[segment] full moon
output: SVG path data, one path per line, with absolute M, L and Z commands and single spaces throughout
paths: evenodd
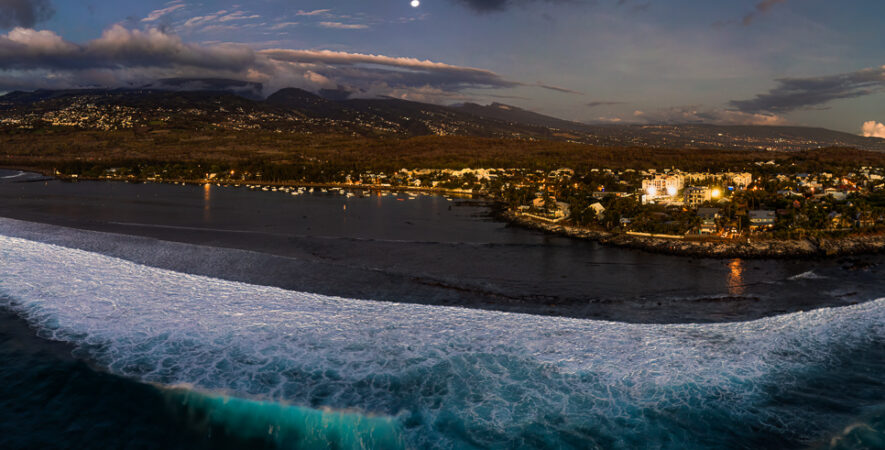
M 420 6 L 420 1 L 418 0 L 412 0 L 411 3 L 410 3 L 413 8 L 416 8 Z

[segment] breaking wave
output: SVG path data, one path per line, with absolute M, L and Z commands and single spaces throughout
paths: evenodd
M 810 270 L 787 278 L 792 281 L 801 280 L 813 280 L 826 278 L 827 277 L 817 274 L 814 270 Z
M 261 401 L 203 392 L 188 387 L 160 388 L 172 415 L 191 430 L 203 435 L 226 434 L 237 440 L 240 445 L 248 443 L 265 442 L 279 448 L 334 449 L 351 449 L 372 448 L 396 450 L 405 447 L 399 425 L 395 419 L 388 417 L 375 417 L 354 412 L 300 407 L 278 402 Z
M 317 430 L 321 422 L 326 436 L 364 436 L 354 441 L 340 440 L 334 445 L 346 448 L 374 447 L 487 448 L 541 447 L 576 448 L 792 447 L 811 444 L 850 426 L 859 409 L 885 400 L 885 298 L 843 308 L 822 309 L 747 322 L 722 324 L 643 325 L 340 298 L 227 281 L 155 268 L 99 254 L 0 235 L 0 295 L 45 338 L 73 343 L 78 353 L 115 374 L 168 387 L 171 397 L 216 420 L 237 423 L 241 417 L 264 417 L 255 426 L 243 425 L 244 433 L 278 423 L 286 430 Z M 181 384 L 195 389 L 171 389 Z

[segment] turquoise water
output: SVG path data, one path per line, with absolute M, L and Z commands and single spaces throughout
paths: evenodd
M 21 348 L 22 337 L 0 331 L 0 448 L 249 448 L 376 448 L 393 449 L 406 447 L 396 420 L 342 411 L 321 410 L 206 393 L 180 387 L 173 388 L 141 383 L 95 370 L 82 362 L 59 356 L 40 348 L 40 344 L 27 348 Z M 0 324 L 13 327 L 20 326 L 8 317 L 2 317 Z
M 253 407 L 242 408 L 235 402 L 225 402 L 221 396 L 205 402 L 201 393 L 174 392 L 92 370 L 82 363 L 64 362 L 44 354 L 25 355 L 0 344 L 0 445 L 4 448 L 387 448 L 395 448 L 401 438 L 386 434 L 396 445 L 372 446 L 381 440 L 364 439 L 366 434 L 353 434 L 354 427 L 338 420 L 330 422 L 298 421 L 299 414 L 287 414 L 287 407 L 265 404 L 256 406 L 264 412 L 255 414 Z M 573 429 L 553 439 L 540 421 L 534 430 L 525 430 L 520 447 L 560 448 L 616 447 L 693 448 L 882 448 L 885 443 L 885 411 L 881 408 L 860 406 L 871 402 L 860 395 L 874 386 L 854 375 L 844 376 L 862 368 L 862 364 L 843 364 L 839 370 L 825 373 L 806 386 L 792 393 L 776 392 L 768 402 L 782 409 L 801 408 L 812 398 L 811 409 L 834 422 L 824 430 L 802 429 L 764 431 L 745 418 L 732 416 L 723 403 L 720 414 L 699 420 L 709 409 L 681 414 L 679 410 L 659 411 L 645 416 L 661 429 L 643 436 L 625 417 L 619 434 L 612 435 L 592 420 L 580 425 L 576 417 L 571 419 Z M 306 429 L 312 437 L 310 446 L 294 445 L 306 441 L 298 433 Z M 477 444 L 456 440 L 448 445 L 457 448 L 471 448 Z M 459 427 L 450 422 L 448 428 L 454 438 Z M 841 386 L 834 392 L 827 389 L 826 384 Z M 505 447 L 514 441 L 506 441 L 491 446 Z M 384 421 L 384 429 L 399 423 Z M 861 393 L 853 393 L 853 386 L 862 386 Z M 557 420 L 559 431 L 564 428 L 563 420 Z M 631 422 L 647 420 L 638 415 Z M 714 428 L 707 427 L 712 420 L 718 423 Z M 245 413 L 249 420 L 241 421 Z
M 28 322 L 41 339 L 65 343 L 77 359 L 10 337 L 0 342 L 0 416 L 0 446 L 8 449 L 41 446 L 209 448 L 882 448 L 885 395 L 885 299 L 839 308 L 828 308 L 736 323 L 668 325 L 619 323 L 340 298 L 221 280 L 149 267 L 93 253 L 0 235 L 0 293 L 4 307 Z

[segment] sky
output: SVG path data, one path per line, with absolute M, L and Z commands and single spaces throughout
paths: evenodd
M 58 0 L 0 0 L 0 92 L 44 88 L 160 86 L 168 78 L 221 78 L 261 82 L 264 96 L 286 86 L 335 93 L 340 97 L 392 97 L 443 104 L 499 102 L 571 120 L 590 123 L 694 123 L 795 125 L 816 126 L 885 138 L 885 0 L 422 0 L 414 7 L 409 0 L 254 0 L 250 1 Z

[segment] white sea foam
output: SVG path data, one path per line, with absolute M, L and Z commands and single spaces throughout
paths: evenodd
M 0 293 L 47 337 L 77 344 L 114 373 L 166 384 L 190 383 L 199 387 L 303 404 L 326 405 L 395 414 L 417 409 L 436 416 L 427 424 L 438 424 L 439 414 L 453 407 L 492 430 L 507 430 L 552 413 L 581 418 L 636 420 L 636 413 L 646 407 L 662 409 L 693 403 L 699 409 L 727 407 L 739 414 L 760 415 L 754 408 L 766 376 L 826 362 L 833 354 L 833 347 L 857 345 L 885 337 L 885 299 L 839 308 L 817 310 L 740 323 L 667 325 L 633 324 L 340 298 L 226 281 L 149 267 L 104 255 L 0 235 Z M 776 417 L 789 427 L 790 417 Z
M 817 274 L 814 270 L 810 270 L 805 272 L 789 277 L 789 279 L 794 281 L 799 280 L 808 280 L 823 279 L 827 277 Z

